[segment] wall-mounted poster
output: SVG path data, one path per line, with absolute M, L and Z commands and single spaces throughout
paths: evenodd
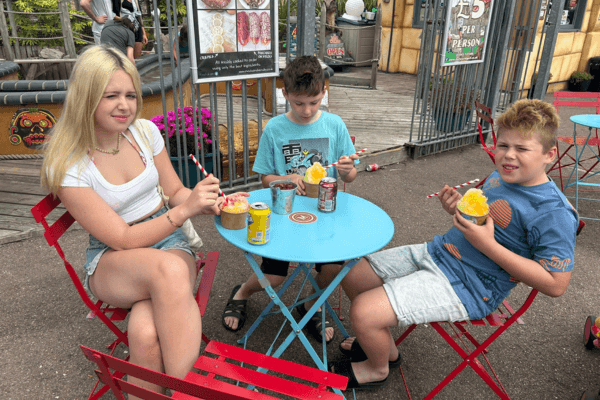
M 446 24 L 444 33 L 443 50 L 444 59 L 442 65 L 446 66 L 467 64 L 483 62 L 485 54 L 485 47 L 489 31 L 490 18 L 492 14 L 493 0 L 450 0 L 447 7 Z
M 278 14 L 278 7 L 274 0 L 187 0 L 188 11 L 189 29 L 190 53 L 194 83 L 247 79 L 278 76 L 278 32 L 277 28 Z

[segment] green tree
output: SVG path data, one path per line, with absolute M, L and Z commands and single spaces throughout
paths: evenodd
M 40 14 L 43 13 L 53 13 L 58 12 L 58 0 L 15 0 L 13 3 L 13 11 L 25 12 L 29 14 L 15 14 L 15 23 L 17 30 L 17 36 L 32 39 L 20 39 L 18 44 L 29 46 L 64 46 L 64 39 L 46 40 L 36 40 L 39 38 L 62 37 L 62 29 L 59 14 Z M 83 32 L 91 26 L 91 21 L 70 15 L 72 31 L 76 34 Z M 70 3 L 69 7 L 70 13 L 81 15 L 86 15 L 82 12 L 77 12 Z M 75 43 L 79 45 L 85 45 L 87 43 L 77 39 Z M 12 38 L 11 43 L 16 41 Z M 11 28 L 9 23 L 9 33 Z

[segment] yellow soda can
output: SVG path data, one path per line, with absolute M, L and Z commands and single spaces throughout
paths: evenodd
M 269 240 L 271 211 L 268 205 L 263 202 L 251 203 L 248 214 L 247 237 L 249 243 L 257 245 L 261 245 L 267 243 Z

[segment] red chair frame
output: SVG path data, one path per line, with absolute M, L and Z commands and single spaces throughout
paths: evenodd
M 59 239 L 73 223 L 74 219 L 67 210 L 52 224 L 47 221 L 47 216 L 61 204 L 60 199 L 50 193 L 30 210 L 37 223 L 41 223 L 45 230 L 44 236 L 49 245 L 55 248 L 58 254 L 63 261 L 66 270 L 81 299 L 90 311 L 87 315 L 86 319 L 92 319 L 97 316 L 115 335 L 116 339 L 107 346 L 111 356 L 121 342 L 128 347 L 127 332 L 116 326 L 114 321 L 123 321 L 127 316 L 129 310 L 113 307 L 99 300 L 95 302 L 89 296 L 73 266 L 67 261 L 64 252 L 59 244 Z M 202 269 L 201 279 L 195 297 L 202 316 L 204 316 L 213 282 L 219 255 L 218 251 L 205 254 L 199 252 L 196 267 L 198 275 Z M 98 379 L 89 396 L 89 400 L 94 400 L 99 398 L 108 391 L 109 387 L 105 386 L 98 388 L 100 381 Z M 202 332 L 202 340 L 208 344 L 211 340 Z
M 183 380 L 138 366 L 106 354 L 81 346 L 82 351 L 89 360 L 95 362 L 98 367 L 96 373 L 105 386 L 110 388 L 118 400 L 126 400 L 122 393 L 128 393 L 144 399 L 153 400 L 175 399 L 179 400 L 198 399 L 257 399 L 262 400 L 277 398 L 262 392 L 267 391 L 299 399 L 343 399 L 343 395 L 330 392 L 329 388 L 343 390 L 347 387 L 348 378 L 328 372 L 226 344 L 220 343 L 213 340 L 206 346 L 205 353 L 198 358 L 193 367 L 200 372 L 190 372 Z M 125 374 L 177 391 L 170 397 L 141 387 L 121 379 Z M 267 371 L 271 371 L 315 384 L 317 387 L 271 375 Z M 259 367 L 258 371 L 242 365 L 249 364 Z M 242 383 L 250 387 L 237 385 L 231 382 Z M 255 386 L 263 390 L 257 391 L 253 390 Z M 228 358 L 236 363 L 227 362 Z M 217 358 L 209 357 L 209 353 Z
M 481 144 L 483 149 L 490 157 L 493 163 L 495 163 L 495 155 L 493 152 L 496 147 L 497 139 L 495 131 L 494 122 L 492 116 L 492 109 L 477 101 L 475 101 L 475 108 L 478 120 L 478 130 Z M 482 120 L 490 124 L 493 143 L 493 147 L 489 148 L 487 147 L 485 139 L 483 136 L 482 127 Z
M 576 158 L 568 153 L 574 146 L 574 139 L 571 135 L 564 137 L 558 137 L 557 143 L 558 153 L 557 159 L 553 165 L 549 168 L 548 173 L 557 170 L 560 180 L 561 190 L 564 191 L 563 174 L 562 169 L 571 166 L 575 166 L 582 169 L 584 172 L 580 179 L 584 177 L 594 169 L 599 162 L 595 156 L 581 159 L 577 162 Z M 596 114 L 600 114 L 600 92 L 554 92 L 555 99 L 553 103 L 558 113 L 560 107 L 582 107 L 595 108 Z M 597 128 L 595 137 L 590 138 L 588 142 L 589 145 L 598 147 L 598 152 L 600 152 L 600 141 Z M 577 141 L 578 145 L 583 145 L 585 141 L 586 137 L 577 137 Z M 594 159 L 594 164 L 590 166 L 585 166 L 581 163 Z M 563 98 L 590 99 L 595 99 L 595 101 L 585 100 L 563 100 Z M 561 153 L 559 143 L 564 142 L 567 146 Z M 567 161 L 566 165 L 563 161 L 563 159 Z

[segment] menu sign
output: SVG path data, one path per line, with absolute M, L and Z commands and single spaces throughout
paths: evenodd
M 188 29 L 193 80 L 197 83 L 245 79 L 278 76 L 278 8 L 274 0 L 187 0 L 189 25 Z
M 447 7 L 446 24 L 444 32 L 443 51 L 444 60 L 442 66 L 458 65 L 483 62 L 485 50 L 485 46 L 489 31 L 489 24 L 493 6 L 493 0 L 450 0 Z

